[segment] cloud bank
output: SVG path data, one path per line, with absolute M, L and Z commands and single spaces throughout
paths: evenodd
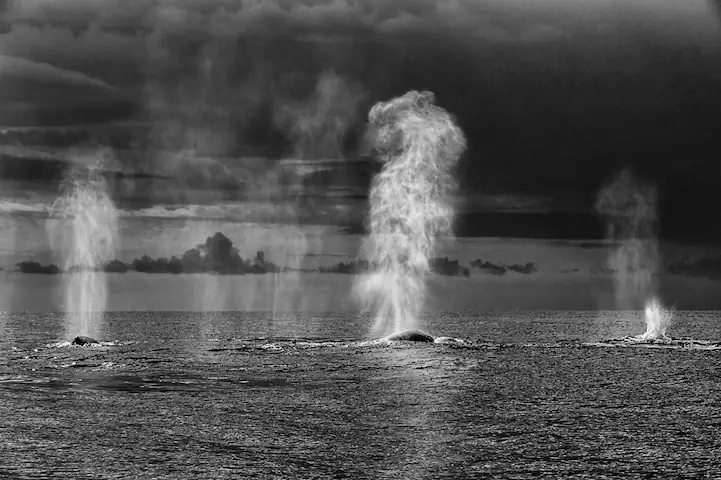
M 262 176 L 207 157 L 351 157 L 362 151 L 364 119 L 371 105 L 412 89 L 434 91 L 443 107 L 455 114 L 469 141 L 469 152 L 461 167 L 464 184 L 486 188 L 491 179 L 526 178 L 522 189 L 551 189 L 570 184 L 591 192 L 617 163 L 636 162 L 674 182 L 681 178 L 690 184 L 712 171 L 718 160 L 703 153 L 721 133 L 720 107 L 721 57 L 718 19 L 707 2 L 660 0 L 552 0 L 530 3 L 523 0 L 406 0 L 402 1 L 188 0 L 9 1 L 0 21 L 0 55 L 45 64 L 117 87 L 135 103 L 134 118 L 153 126 L 139 148 L 142 159 L 132 161 L 182 179 L 189 189 L 201 183 L 211 189 L 252 185 L 261 177 L 267 184 L 252 187 L 249 200 L 273 199 L 262 190 L 281 188 L 269 167 Z M 177 196 L 177 202 L 193 201 L 193 196 Z
M 0 71 L 3 77 L 13 76 L 23 79 L 31 79 L 41 81 L 66 83 L 75 85 L 102 88 L 115 91 L 114 87 L 99 79 L 91 77 L 80 72 L 58 68 L 51 65 L 32 61 L 21 58 L 0 55 Z

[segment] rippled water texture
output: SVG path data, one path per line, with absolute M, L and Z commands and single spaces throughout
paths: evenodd
M 287 316 L 275 318 L 262 314 L 111 314 L 106 318 L 103 345 L 77 348 L 64 341 L 63 317 L 51 315 L 3 315 L 0 324 L 0 477 L 21 478 L 324 478 L 538 478 L 615 478 L 619 476 L 642 478 L 720 478 L 721 422 L 720 350 L 638 348 L 588 345 L 593 342 L 643 333 L 641 314 L 584 312 L 550 314 L 480 315 L 448 314 L 424 320 L 431 334 L 460 338 L 464 343 L 379 343 L 363 338 L 373 319 L 350 316 Z M 669 335 L 718 342 L 721 338 L 718 312 L 681 313 L 669 330 Z

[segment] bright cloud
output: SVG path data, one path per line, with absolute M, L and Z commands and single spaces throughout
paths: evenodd
M 60 82 L 70 84 L 104 88 L 113 90 L 114 87 L 101 80 L 89 76 L 79 72 L 57 68 L 51 65 L 5 55 L 0 55 L 0 76 L 6 76 L 10 75 L 25 78 L 31 78 L 36 80 Z

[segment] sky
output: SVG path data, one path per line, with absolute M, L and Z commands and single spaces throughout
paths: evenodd
M 303 205 L 282 205 L 266 215 L 279 221 L 311 206 L 311 221 L 335 222 L 361 210 L 356 195 L 366 187 L 369 173 L 352 161 L 369 152 L 363 135 L 370 106 L 412 89 L 433 91 L 438 104 L 453 114 L 468 138 L 468 149 L 459 168 L 463 208 L 473 210 L 589 210 L 599 187 L 621 168 L 629 166 L 659 187 L 666 223 L 685 229 L 691 221 L 715 228 L 721 178 L 721 25 L 718 2 L 699 0 L 547 0 L 541 3 L 524 0 L 337 0 L 333 1 L 253 0 L 7 0 L 0 5 L 0 130 L 114 120 L 138 138 L 129 148 L 112 147 L 112 189 L 127 209 L 168 215 L 157 206 L 233 203 L 235 208 L 261 217 L 259 204 L 277 206 L 281 185 L 276 158 L 342 159 L 353 168 L 320 177 Z M 63 163 L 96 155 L 87 146 L 49 151 L 40 138 L 11 148 L 11 155 L 24 159 L 3 167 L 3 189 L 26 200 L 44 188 L 33 180 L 54 177 L 48 161 L 31 162 L 41 152 Z M 151 179 L 119 178 L 117 173 L 144 172 Z

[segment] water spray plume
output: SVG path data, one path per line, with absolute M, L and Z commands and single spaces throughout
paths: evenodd
M 433 93 L 412 91 L 402 96 L 374 106 L 369 115 L 371 137 L 383 169 L 373 179 L 370 192 L 369 233 L 364 242 L 363 250 L 369 261 L 369 271 L 356 282 L 355 292 L 363 304 L 365 311 L 375 311 L 376 317 L 372 331 L 373 335 L 387 335 L 405 330 L 418 328 L 419 318 L 425 299 L 425 278 L 430 270 L 429 259 L 433 255 L 438 237 L 451 236 L 454 216 L 453 194 L 456 188 L 453 170 L 466 146 L 465 136 L 450 114 L 434 104 Z
M 287 99 L 278 100 L 274 121 L 285 132 L 293 147 L 293 159 L 318 159 L 343 158 L 343 140 L 357 119 L 358 106 L 365 96 L 361 86 L 342 77 L 329 70 L 320 75 L 312 95 L 302 101 Z
M 64 270 L 69 277 L 65 285 L 65 310 L 68 314 L 67 335 L 71 337 L 81 335 L 96 337 L 100 335 L 102 328 L 102 318 L 106 307 L 107 295 L 107 280 L 103 270 L 106 264 L 114 258 L 117 241 L 117 213 L 114 205 L 108 194 L 108 186 L 101 174 L 99 167 L 92 167 L 85 171 L 73 173 L 63 187 L 64 193 L 53 203 L 51 220 L 49 224 L 51 244 L 55 254 L 61 256 Z
M 666 335 L 666 331 L 672 319 L 672 314 L 669 310 L 665 309 L 659 300 L 654 297 L 647 302 L 645 309 L 645 318 L 647 327 L 646 332 L 639 337 L 644 340 L 664 340 L 670 338 Z
M 655 277 L 659 263 L 659 257 L 657 233 L 657 193 L 655 188 L 639 180 L 627 169 L 617 175 L 614 180 L 600 191 L 596 204 L 596 210 L 607 219 L 607 237 L 619 245 L 609 256 L 609 267 L 614 273 L 614 290 L 616 298 L 616 307 L 623 310 L 636 309 L 643 305 L 647 330 L 640 338 L 648 340 L 665 338 L 665 331 L 672 316 L 662 305 L 656 296 L 657 287 Z

